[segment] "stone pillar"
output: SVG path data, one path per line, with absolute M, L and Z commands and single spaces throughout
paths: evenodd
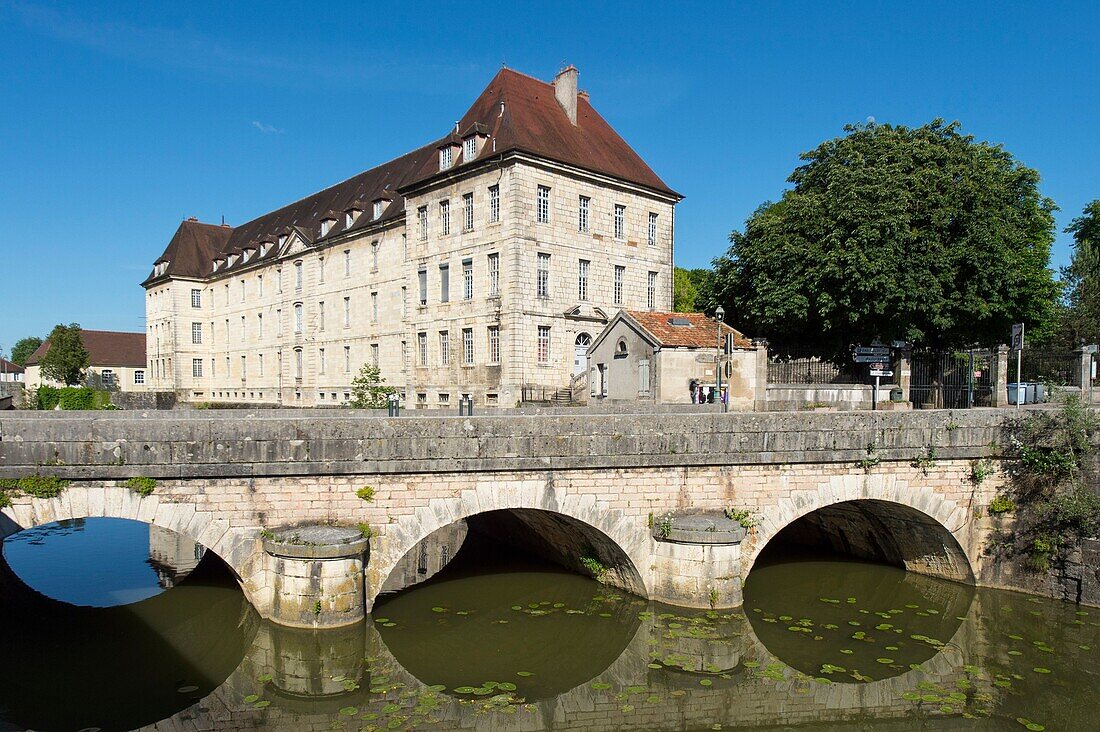
M 910 402 L 910 391 L 912 376 L 912 349 L 907 347 L 898 350 L 897 360 L 894 365 L 895 377 L 896 382 L 902 393 L 902 401 Z
M 991 406 L 996 407 L 1008 406 L 1008 389 L 1010 362 L 1010 355 L 1011 351 L 1008 346 L 1001 345 L 994 349 L 992 364 L 993 372 L 991 381 L 992 387 Z
M 755 403 L 755 411 L 767 411 L 768 365 L 768 343 L 766 339 L 753 339 L 756 356 L 756 375 L 755 384 L 756 388 Z
M 652 599 L 684 607 L 707 608 L 727 608 L 740 606 L 743 602 L 740 575 L 741 549 L 740 544 L 747 532 L 739 523 L 721 514 L 697 514 L 665 517 L 655 520 L 654 578 Z
M 1087 348 L 1082 348 L 1078 351 L 1080 358 L 1080 384 L 1083 400 L 1086 404 L 1090 401 L 1091 393 L 1091 378 L 1092 354 Z
M 333 628 L 361 622 L 365 616 L 364 570 L 369 542 L 357 528 L 321 525 L 281 528 L 264 537 L 263 543 L 273 585 L 273 599 L 270 617 L 273 622 L 299 628 Z

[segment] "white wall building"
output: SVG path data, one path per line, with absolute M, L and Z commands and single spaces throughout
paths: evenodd
M 86 372 L 85 384 L 98 388 L 129 392 L 149 390 L 146 367 L 146 349 L 145 334 L 141 333 L 87 330 L 81 329 L 81 335 L 84 346 L 89 355 L 89 366 Z M 39 364 L 40 360 L 48 351 L 50 344 L 48 339 L 28 358 L 25 373 L 26 388 L 36 388 L 42 385 L 60 387 L 65 385 L 42 377 Z
M 569 66 L 550 84 L 503 68 L 447 136 L 332 187 L 236 227 L 184 221 L 145 281 L 149 380 L 155 390 L 174 390 L 182 400 L 321 406 L 347 401 L 352 380 L 363 363 L 377 363 L 387 383 L 401 390 L 409 407 L 453 407 L 464 394 L 479 404 L 513 406 L 526 396 L 567 392 L 573 375 L 584 375 L 586 348 L 619 308 L 667 310 L 672 306 L 674 206 L 680 199 L 593 109 L 585 92 L 577 92 L 577 70 Z

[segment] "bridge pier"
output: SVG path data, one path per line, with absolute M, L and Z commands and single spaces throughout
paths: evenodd
M 274 623 L 300 628 L 336 628 L 361 623 L 365 615 L 364 571 L 369 541 L 357 528 L 322 525 L 308 525 L 265 532 L 263 538 L 264 560 L 269 565 L 272 599 L 269 616 Z

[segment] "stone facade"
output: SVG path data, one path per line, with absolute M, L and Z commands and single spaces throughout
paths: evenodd
M 451 408 L 466 394 L 481 406 L 515 406 L 528 386 L 542 394 L 569 388 L 579 342 L 590 342 L 619 307 L 669 309 L 672 293 L 675 194 L 540 155 L 503 149 L 499 157 L 445 169 L 396 190 L 400 214 L 365 226 L 352 212 L 343 233 L 329 234 L 323 225 L 316 240 L 294 232 L 277 240 L 278 256 L 227 254 L 212 272 L 200 276 L 156 275 L 147 282 L 146 310 L 150 376 L 155 390 L 176 391 L 184 401 L 284 404 L 294 406 L 335 406 L 349 401 L 353 379 L 363 364 L 376 363 L 386 381 L 403 393 L 407 408 Z M 476 137 L 485 153 L 497 150 L 494 136 Z M 550 114 L 565 115 L 555 102 Z M 588 210 L 582 223 L 582 197 Z

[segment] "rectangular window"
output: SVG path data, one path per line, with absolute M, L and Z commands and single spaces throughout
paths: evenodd
M 301 303 L 294 304 L 294 318 L 295 328 L 294 332 L 299 334 L 303 332 L 303 307 Z
M 537 296 L 543 298 L 549 297 L 550 254 L 544 253 L 538 253 L 537 258 Z
M 350 297 L 343 297 L 343 327 L 350 327 L 351 320 Z
M 351 347 L 346 345 L 343 347 L 344 373 L 350 373 L 351 367 Z
M 444 237 L 450 234 L 450 209 L 449 200 L 445 199 L 439 203 L 440 210 L 441 232 Z
M 658 273 L 651 271 L 648 273 L 647 294 L 647 309 L 654 309 L 656 301 L 657 279 Z
M 468 300 L 473 298 L 474 281 L 473 274 L 472 261 L 468 260 L 462 261 L 463 275 L 463 299 Z
M 418 233 L 420 241 L 426 241 L 428 237 L 428 211 L 427 206 L 422 206 L 418 208 Z
M 428 366 L 428 357 L 427 334 L 426 332 L 417 332 L 418 357 L 419 365 L 424 366 Z
M 246 316 L 242 315 L 240 319 L 241 320 L 240 335 L 240 340 L 243 345 L 247 342 L 246 331 Z
M 488 347 L 489 361 L 492 365 L 500 363 L 500 331 L 499 326 L 488 326 Z
M 257 335 L 258 339 L 263 339 L 263 314 L 258 312 L 257 317 Z
M 191 306 L 194 308 L 201 308 L 201 289 L 191 289 Z
M 244 279 L 239 280 L 240 288 L 240 302 L 244 303 L 246 300 L 246 284 Z
M 440 170 L 446 170 L 453 166 L 453 154 L 452 149 L 449 145 L 440 149 Z
M 319 373 L 323 375 L 326 371 L 326 352 L 325 348 L 318 348 L 319 363 Z
M 655 246 L 657 239 L 657 226 L 658 214 L 650 211 L 648 222 L 648 232 L 647 241 L 649 246 Z
M 258 375 L 262 377 L 264 374 L 264 357 L 263 353 L 258 353 Z
M 401 342 L 401 366 L 402 370 L 406 369 L 408 356 L 407 349 L 408 351 L 407 341 L 403 340 Z
M 588 301 L 588 278 L 590 261 L 582 259 L 578 261 L 578 299 L 581 301 Z
M 614 209 L 613 226 L 614 238 L 619 239 L 623 239 L 625 230 L 625 205 L 619 204 L 615 204 Z
M 583 233 L 589 231 L 590 197 L 586 196 L 579 196 L 578 221 L 578 231 Z
M 380 362 L 379 345 L 376 343 L 370 345 L 371 362 L 373 366 L 378 367 Z
M 263 284 L 264 280 L 262 274 L 257 276 L 258 294 L 261 298 L 264 294 L 263 289 Z
M 202 324 L 199 322 L 193 322 L 191 326 L 192 344 L 202 344 Z
M 449 331 L 439 331 L 440 362 L 441 366 L 449 366 L 450 359 L 449 342 Z
M 424 307 L 427 303 L 427 273 L 426 269 L 420 269 L 418 272 L 419 296 L 419 304 Z
M 474 362 L 474 341 L 472 328 L 466 328 L 462 330 L 463 358 L 463 364 L 471 366 Z
M 639 361 L 639 371 L 638 369 L 639 381 L 638 390 L 640 396 L 648 396 L 650 393 L 650 363 L 648 359 L 643 359 Z
M 499 253 L 490 253 L 487 258 L 488 264 L 488 297 L 499 297 Z
M 376 240 L 371 242 L 371 252 L 372 270 L 377 270 L 379 266 L 379 241 Z
M 463 155 L 463 162 L 469 162 L 475 158 L 477 153 L 477 137 L 473 136 L 464 140 Z
M 240 360 L 241 358 L 241 376 L 242 380 L 247 379 L 247 367 L 246 369 L 247 358 L 245 355 L 241 355 Z
M 281 336 L 283 331 L 282 310 L 280 308 L 276 310 L 276 335 Z
M 344 277 L 351 277 L 351 254 L 350 250 L 344 250 Z
M 473 230 L 474 226 L 474 197 L 472 192 L 463 195 L 463 230 L 468 232 Z
M 625 266 L 617 265 L 614 268 L 613 293 L 613 304 L 618 305 L 623 304 L 623 292 L 625 272 Z
M 403 261 L 408 261 L 408 241 L 406 233 L 402 233 L 402 255 Z
M 224 286 L 225 302 L 226 307 L 230 304 L 230 285 L 227 281 Z
M 440 302 L 444 303 L 449 302 L 449 264 L 442 264 L 439 266 L 440 278 Z
M 225 342 L 227 346 L 230 345 L 231 340 L 230 329 L 230 322 L 227 317 L 225 320 L 225 329 L 226 337 Z
M 378 298 L 378 292 L 371 292 L 370 296 L 371 300 L 371 321 L 377 324 L 379 315 Z
M 192 376 L 195 378 L 201 378 L 203 375 L 203 360 L 200 358 L 193 358 L 192 361 Z
M 493 185 L 489 187 L 489 223 L 495 223 L 500 221 L 500 194 L 498 185 Z
M 549 326 L 538 326 L 537 333 L 537 357 L 538 363 L 543 364 L 549 363 L 550 357 L 550 332 L 551 330 Z
M 407 286 L 402 286 L 400 292 L 400 302 L 401 316 L 403 319 L 407 317 Z
M 283 272 L 281 268 L 276 270 L 277 280 L 277 292 L 281 293 L 283 290 Z
M 145 382 L 145 370 L 135 370 L 133 376 L 133 381 L 135 385 L 143 385 Z
M 324 331 L 325 327 L 325 305 L 324 301 L 318 301 L 318 330 Z
M 297 379 L 301 379 L 303 375 L 303 350 L 299 348 L 294 350 L 295 356 L 295 376 Z
M 295 286 L 296 290 L 302 289 L 304 276 L 303 267 L 303 263 L 301 261 L 294 263 L 295 269 Z
M 320 256 L 319 259 L 318 274 L 319 272 L 319 282 L 325 282 L 325 260 L 324 256 Z
M 539 185 L 537 188 L 537 203 L 536 207 L 537 213 L 537 223 L 549 223 L 550 219 L 550 187 Z

